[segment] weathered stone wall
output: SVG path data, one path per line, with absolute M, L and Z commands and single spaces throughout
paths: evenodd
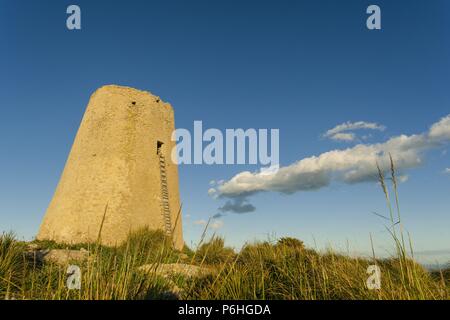
M 170 160 L 170 153 L 175 144 L 171 139 L 171 133 L 175 129 L 173 107 L 149 93 L 126 87 L 110 85 L 99 89 L 92 95 L 53 198 L 48 208 L 38 234 L 38 239 L 50 239 L 60 242 L 72 243 L 96 241 L 106 207 L 108 205 L 101 235 L 102 243 L 109 245 L 118 244 L 124 240 L 129 232 L 145 226 L 155 229 L 164 229 L 164 223 L 161 202 L 161 191 L 159 161 L 157 153 L 157 141 L 164 142 L 163 149 L 166 156 L 169 200 L 172 224 L 177 223 L 173 234 L 175 247 L 180 250 L 183 245 L 177 166 Z

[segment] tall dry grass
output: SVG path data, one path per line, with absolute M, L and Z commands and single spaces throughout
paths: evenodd
M 170 287 L 166 280 L 155 273 L 146 273 L 138 271 L 138 267 L 148 264 L 161 264 L 177 261 L 177 257 L 162 232 L 157 232 L 146 230 L 142 230 L 131 235 L 125 243 L 118 247 L 114 248 L 107 247 L 96 244 L 89 244 L 82 246 L 89 251 L 89 257 L 85 262 L 75 261 L 71 262 L 82 269 L 81 290 L 69 290 L 67 284 L 67 266 L 50 262 L 40 263 L 31 253 L 26 251 L 25 246 L 14 240 L 9 236 L 0 236 L 0 244 L 7 241 L 11 242 L 4 252 L 0 252 L 1 277 L 0 282 L 0 299 L 78 299 L 83 300 L 124 299 L 137 299 L 158 298 L 167 291 Z M 71 249 L 80 247 L 80 245 L 72 246 L 62 245 L 46 242 L 38 245 L 48 244 L 50 248 L 62 248 Z
M 393 242 L 394 252 L 389 259 L 377 259 L 372 245 L 373 259 L 353 258 L 330 251 L 322 254 L 304 248 L 303 243 L 281 238 L 275 245 L 268 242 L 246 245 L 231 263 L 226 263 L 222 265 L 217 276 L 193 281 L 185 298 L 206 299 L 368 299 L 450 299 L 448 271 L 432 275 L 414 261 L 414 253 L 410 236 L 405 232 L 401 218 L 397 176 L 393 157 L 389 155 L 390 167 L 385 171 L 377 164 L 378 180 L 386 200 L 389 217 L 377 214 L 387 221 L 385 227 Z M 369 290 L 366 282 L 368 277 L 367 270 L 370 265 L 377 265 L 381 271 L 381 289 Z M 213 238 L 215 251 L 221 251 Z M 215 256 L 221 255 L 216 252 Z

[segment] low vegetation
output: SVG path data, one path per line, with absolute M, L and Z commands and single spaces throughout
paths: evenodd
M 318 252 L 306 247 L 301 240 L 293 238 L 282 238 L 278 240 L 247 244 L 238 253 L 226 246 L 223 238 L 214 236 L 206 243 L 203 236 L 196 251 L 186 247 L 181 253 L 172 248 L 171 241 L 163 232 L 144 229 L 131 234 L 121 246 L 112 248 L 96 244 L 63 245 L 48 241 L 21 242 L 16 240 L 13 234 L 7 233 L 0 236 L 0 299 L 79 299 L 83 300 L 102 299 L 312 299 L 450 299 L 450 268 L 441 271 L 429 272 L 413 260 L 413 250 L 408 237 L 404 235 L 400 214 L 394 165 L 392 161 L 390 177 L 386 178 L 384 172 L 379 168 L 379 181 L 388 205 L 389 217 L 383 217 L 387 222 L 386 229 L 393 241 L 395 251 L 390 259 L 349 257 L 332 251 Z M 59 263 L 45 259 L 45 253 L 62 249 L 87 252 L 87 258 L 81 261 L 70 261 Z M 367 269 L 375 264 L 381 272 L 381 285 L 379 289 L 369 289 L 367 283 L 369 275 Z M 81 273 L 81 287 L 77 289 L 70 288 L 72 275 L 67 274 L 69 264 L 77 265 Z M 391 205 L 391 193 L 394 200 Z
M 84 248 L 89 251 L 89 257 L 84 261 L 72 261 L 81 268 L 81 289 L 68 290 L 67 283 L 67 266 L 37 259 L 35 252 L 29 249 L 30 245 L 15 240 L 12 234 L 3 234 L 0 238 L 0 299 L 163 299 L 170 298 L 193 299 L 450 299 L 450 270 L 430 273 L 409 258 L 373 259 L 353 258 L 332 252 L 321 253 L 305 248 L 299 240 L 286 238 L 273 243 L 263 242 L 245 245 L 238 254 L 224 245 L 223 239 L 214 237 L 199 247 L 196 252 L 187 250 L 183 253 L 172 250 L 168 240 L 161 232 L 143 230 L 130 236 L 126 243 L 116 249 L 97 245 L 73 246 L 64 246 L 49 242 L 32 242 L 35 247 L 58 249 L 74 249 Z M 182 274 L 162 275 L 157 270 L 162 265 L 175 264 L 193 265 L 212 271 L 195 277 L 188 277 Z M 367 266 L 377 264 L 381 270 L 381 288 L 377 290 L 368 290 L 366 283 L 368 277 Z M 150 267 L 144 272 L 139 269 L 144 265 Z

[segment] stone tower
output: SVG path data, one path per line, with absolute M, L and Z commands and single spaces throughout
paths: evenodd
M 177 165 L 171 161 L 171 151 L 175 144 L 171 139 L 171 134 L 175 128 L 173 108 L 150 93 L 126 87 L 108 85 L 99 89 L 92 95 L 78 131 L 60 180 L 42 223 L 37 238 L 54 240 L 58 242 L 70 243 L 93 242 L 97 240 L 102 225 L 101 242 L 107 245 L 116 245 L 124 240 L 129 232 L 147 226 L 151 229 L 160 229 L 173 238 L 174 247 L 181 250 L 184 244 L 182 234 L 181 211 L 179 198 Z

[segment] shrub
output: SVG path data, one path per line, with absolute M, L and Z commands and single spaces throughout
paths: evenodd
M 235 256 L 235 253 L 233 249 L 225 246 L 223 238 L 219 237 L 214 237 L 208 242 L 203 244 L 197 249 L 195 257 L 197 262 L 199 263 L 214 264 L 218 264 L 232 261 Z
M 295 249 L 300 250 L 301 250 L 305 249 L 303 241 L 300 240 L 295 238 L 289 237 L 282 237 L 284 238 L 280 238 L 277 243 L 278 246 L 284 246 Z

